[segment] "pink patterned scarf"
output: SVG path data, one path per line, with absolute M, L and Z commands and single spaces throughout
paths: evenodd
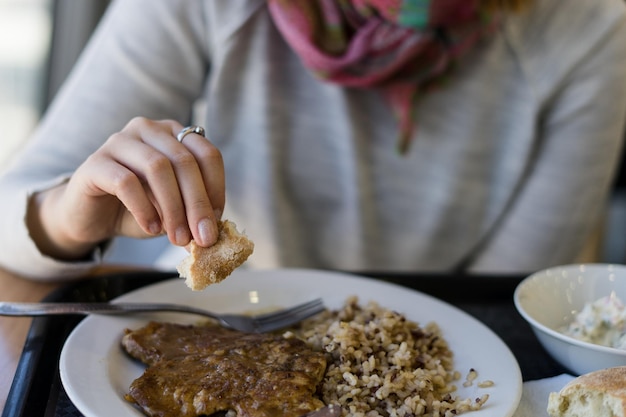
M 415 126 L 415 102 L 420 92 L 424 92 L 443 78 L 453 66 L 454 62 L 494 28 L 496 20 L 480 12 L 480 0 L 268 0 L 270 13 L 278 29 L 306 66 L 322 79 L 349 87 L 379 88 L 388 99 L 398 118 L 400 135 L 398 146 L 401 153 L 407 151 Z

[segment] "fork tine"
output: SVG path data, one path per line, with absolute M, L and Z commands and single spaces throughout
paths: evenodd
M 323 304 L 322 298 L 316 298 L 316 299 L 284 309 L 267 313 L 261 314 L 254 316 L 255 319 L 260 320 L 271 320 L 285 315 L 289 315 L 295 313 L 299 311 L 318 306 Z
M 276 321 L 291 320 L 297 320 L 297 318 L 307 314 L 311 311 L 319 312 L 324 309 L 324 305 L 321 300 L 314 300 L 309 302 L 295 306 L 291 308 L 274 312 L 274 314 L 267 314 L 262 317 L 256 317 L 257 322 L 262 324 L 271 323 Z
M 318 308 L 300 312 L 300 313 L 290 316 L 285 316 L 280 320 L 267 321 L 259 323 L 257 323 L 257 331 L 264 332 L 269 332 L 285 328 L 295 324 L 315 315 L 323 311 L 325 309 L 322 307 L 318 307 Z
M 321 303 L 308 303 L 308 307 L 300 309 L 288 315 L 284 314 L 278 314 L 273 317 L 257 320 L 257 331 L 263 332 L 267 332 L 281 329 L 297 323 L 321 312 L 325 309 L 324 305 Z

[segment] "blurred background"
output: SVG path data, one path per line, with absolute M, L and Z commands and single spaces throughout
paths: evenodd
M 4 164 L 11 154 L 27 136 L 38 118 L 42 107 L 45 69 L 50 44 L 52 25 L 52 17 L 50 7 L 51 0 L 0 0 L 0 27 L 2 31 L 0 38 L 0 138 L 0 161 Z
M 108 5 L 109 0 L 0 0 L 0 170 L 7 164 L 14 152 L 22 146 L 36 125 L 38 120 L 64 80 Z M 619 174 L 597 238 L 590 250 L 598 261 L 626 264 L 626 161 L 625 149 Z M 112 256 L 114 261 L 133 262 L 124 258 L 125 249 L 121 249 Z
M 67 75 L 109 2 L 101 0 L 0 0 L 0 163 L 3 167 L 14 151 L 20 147 L 28 137 L 48 104 Z

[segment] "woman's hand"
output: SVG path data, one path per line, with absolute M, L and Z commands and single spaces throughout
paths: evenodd
M 28 221 L 31 234 L 42 252 L 61 259 L 77 259 L 86 255 L 100 242 L 118 235 L 141 238 L 167 233 L 170 242 L 180 246 L 186 245 L 193 239 L 202 246 L 210 246 L 218 239 L 217 221 L 223 212 L 225 201 L 224 167 L 221 153 L 209 140 L 197 134 L 187 134 L 182 144 L 175 138 L 183 126 L 173 120 L 157 121 L 135 117 L 123 130 L 113 135 L 78 168 L 67 183 L 36 195 L 29 208 Z

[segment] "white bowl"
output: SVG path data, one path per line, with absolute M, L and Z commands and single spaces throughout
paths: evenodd
M 520 283 L 514 293 L 514 303 L 519 313 L 531 326 L 540 343 L 554 359 L 574 374 L 580 375 L 596 370 L 610 367 L 626 365 L 626 350 L 602 346 L 578 340 L 558 331 L 571 322 L 587 302 L 593 302 L 614 292 L 622 301 L 626 302 L 626 266 L 610 264 L 579 264 L 555 267 L 532 274 Z

